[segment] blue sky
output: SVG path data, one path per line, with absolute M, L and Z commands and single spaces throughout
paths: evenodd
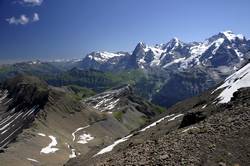
M 250 0 L 11 0 L 0 0 L 0 62 L 4 62 L 37 59 L 46 60 L 66 58 L 66 59 L 83 57 L 88 53 L 95 50 L 120 51 L 118 50 L 132 51 L 137 43 L 141 41 L 151 44 L 165 43 L 175 36 L 186 42 L 195 41 L 201 41 L 210 36 L 224 30 L 231 30 L 236 33 L 243 33 L 248 39 L 250 36 L 250 23 L 249 19 L 250 13 Z

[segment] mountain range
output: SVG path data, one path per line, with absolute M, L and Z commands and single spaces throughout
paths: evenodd
M 17 163 L 22 166 L 33 165 L 66 165 L 70 166 L 81 165 L 222 165 L 249 165 L 250 147 L 249 119 L 250 69 L 250 41 L 240 34 L 235 34 L 229 30 L 217 34 L 201 42 L 185 43 L 175 37 L 165 44 L 158 44 L 152 47 L 140 41 L 131 53 L 122 51 L 114 53 L 108 52 L 93 52 L 87 55 L 83 59 L 61 60 L 43 62 L 39 60 L 0 66 L 0 161 L 7 166 L 13 166 Z
M 154 46 L 149 46 L 141 42 L 139 42 L 132 53 L 124 52 L 110 53 L 112 52 L 93 52 L 89 54 L 84 58 L 76 63 L 76 67 L 83 70 L 93 69 L 105 72 L 110 72 L 114 73 L 135 70 L 140 71 L 141 74 L 137 75 L 142 78 L 133 82 L 138 94 L 154 103 L 165 107 L 169 107 L 177 102 L 199 94 L 211 88 L 223 80 L 243 65 L 250 57 L 250 41 L 245 38 L 242 34 L 235 34 L 231 31 L 225 31 L 214 35 L 202 42 L 196 42 L 186 43 L 176 38 L 174 38 L 165 44 L 158 44 Z M 163 98 L 166 100 L 161 100 Z
M 116 53 L 106 52 L 93 52 L 87 55 L 83 59 L 65 60 L 61 60 L 46 62 L 37 61 L 20 63 L 12 65 L 6 65 L 0 68 L 0 80 L 19 74 L 31 74 L 45 80 L 49 84 L 55 86 L 62 86 L 74 84 L 86 87 L 98 92 L 102 92 L 115 86 L 119 86 L 130 83 L 133 86 L 137 94 L 157 104 L 165 107 L 169 107 L 177 102 L 196 95 L 215 86 L 243 65 L 250 57 L 250 41 L 240 34 L 237 35 L 230 31 L 225 31 L 212 36 L 203 42 L 195 42 L 185 43 L 176 38 L 171 40 L 165 44 L 158 44 L 154 46 L 149 46 L 144 43 L 140 42 L 131 53 L 121 51 Z M 163 98 L 166 100 L 161 100 Z
M 244 55 L 249 51 L 250 47 L 250 41 L 248 40 L 241 34 L 236 35 L 231 31 L 225 31 L 211 37 L 202 42 L 195 42 L 187 43 L 183 42 L 177 38 L 174 38 L 165 44 L 157 44 L 154 46 L 149 46 L 142 42 L 138 43 L 132 54 L 125 52 L 118 52 L 114 53 L 108 52 L 93 52 L 87 55 L 83 60 L 79 62 L 79 67 L 86 69 L 93 68 L 91 69 L 106 70 L 122 70 L 126 69 L 137 68 L 146 69 L 151 68 L 174 69 L 183 70 L 192 68 L 202 66 L 217 68 L 225 66 L 230 68 L 228 70 L 234 69 L 238 67 L 241 62 L 245 59 L 249 58 L 249 55 Z

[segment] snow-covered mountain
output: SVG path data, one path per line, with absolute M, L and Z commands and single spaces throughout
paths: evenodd
M 105 70 L 120 69 L 125 69 L 129 60 L 130 56 L 130 54 L 126 52 L 118 52 L 114 53 L 110 52 L 93 52 L 89 54 L 83 59 L 83 60 L 78 63 L 78 66 L 85 69 L 92 69 Z
M 172 39 L 166 44 L 162 44 L 154 46 L 148 46 L 143 43 L 139 43 L 136 48 L 132 55 L 136 57 L 137 64 L 142 68 L 154 67 L 158 66 L 162 68 L 169 68 L 174 66 L 180 69 L 184 69 L 191 68 L 197 66 L 208 66 L 215 67 L 224 66 L 237 67 L 243 60 L 247 58 L 244 54 L 249 51 L 250 47 L 249 43 L 243 35 L 237 35 L 230 31 L 225 31 L 211 37 L 207 39 L 203 42 L 199 42 L 185 43 L 176 38 Z
M 231 31 L 224 31 L 212 36 L 201 42 L 184 42 L 177 38 L 176 37 L 163 44 L 157 44 L 153 46 L 148 45 L 140 41 L 131 53 L 120 52 L 116 53 L 104 52 L 94 52 L 86 56 L 82 61 L 78 62 L 77 67 L 84 69 L 94 69 L 104 71 L 110 71 L 114 72 L 119 71 L 123 71 L 129 69 L 140 69 L 145 75 L 147 81 L 142 79 L 135 85 L 137 91 L 142 96 L 157 104 L 168 107 L 177 102 L 199 94 L 223 81 L 227 77 L 236 71 L 250 58 L 250 40 L 248 40 L 241 34 L 236 34 Z M 144 92 L 145 88 L 148 90 L 146 94 Z M 175 93 L 173 94 L 173 89 Z
M 114 53 L 106 52 L 94 52 L 87 55 L 80 64 L 79 66 L 83 68 L 89 68 L 111 70 L 116 69 L 139 68 L 145 69 L 154 67 L 166 69 L 173 68 L 181 70 L 199 66 L 215 67 L 216 68 L 224 66 L 235 69 L 246 59 L 250 56 L 245 55 L 250 49 L 250 42 L 241 34 L 235 34 L 231 31 L 225 31 L 211 37 L 202 42 L 195 42 L 187 43 L 183 42 L 177 38 L 174 38 L 165 44 L 158 44 L 154 46 L 149 46 L 142 42 L 138 43 L 134 50 L 131 54 L 123 52 Z

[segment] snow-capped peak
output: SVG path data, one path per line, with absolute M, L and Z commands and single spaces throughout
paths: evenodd
M 143 42 L 139 42 L 137 45 L 137 46 L 142 48 L 146 48 L 148 46 Z
M 115 57 L 119 57 L 127 55 L 126 53 L 120 52 L 115 53 L 111 52 L 103 51 L 105 52 L 93 52 L 88 55 L 88 58 L 93 59 L 96 61 L 100 62 L 104 62 L 108 61 L 108 60 L 113 58 Z
M 176 37 L 175 36 L 172 40 L 178 43 L 179 42 L 181 41 Z
M 43 63 L 39 60 L 34 60 L 36 61 L 33 61 L 27 62 L 31 65 L 35 65 Z
M 240 34 L 237 34 L 237 35 L 233 33 L 234 32 L 227 30 L 229 31 L 220 32 L 223 34 L 224 34 L 229 41 L 233 41 L 237 39 L 235 38 L 241 39 L 239 40 L 244 40 L 245 36 L 244 38 L 244 35 Z
M 170 43 L 180 44 L 182 42 L 176 37 L 172 38 L 169 42 Z
M 166 44 L 164 49 L 166 49 L 168 51 L 172 51 L 179 47 L 180 46 L 182 46 L 183 45 L 181 41 L 176 37 L 175 37 L 172 39 Z

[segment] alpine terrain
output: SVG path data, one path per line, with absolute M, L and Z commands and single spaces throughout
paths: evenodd
M 57 166 L 64 165 L 68 166 L 113 165 L 218 165 L 223 166 L 228 165 L 239 166 L 250 165 L 250 135 L 249 131 L 250 123 L 250 40 L 240 34 L 235 34 L 231 31 L 224 31 L 212 36 L 202 42 L 184 42 L 177 38 L 172 39 L 164 44 L 157 44 L 152 47 L 140 41 L 131 52 L 120 51 L 116 52 L 101 51 L 91 52 L 81 59 L 45 61 L 36 60 L 11 64 L 4 64 L 0 66 L 0 165 L 7 166 L 30 166 L 34 165 Z
M 181 102 L 168 109 L 167 114 L 162 118 L 146 127 L 116 141 L 112 144 L 99 151 L 91 151 L 88 155 L 80 157 L 74 160 L 70 160 L 66 165 L 147 165 L 218 165 L 222 166 L 227 165 L 239 165 L 246 166 L 250 164 L 249 156 L 250 154 L 250 134 L 249 130 L 250 124 L 250 63 L 249 63 L 227 78 L 221 85 L 214 89 L 206 92 L 199 96 Z

